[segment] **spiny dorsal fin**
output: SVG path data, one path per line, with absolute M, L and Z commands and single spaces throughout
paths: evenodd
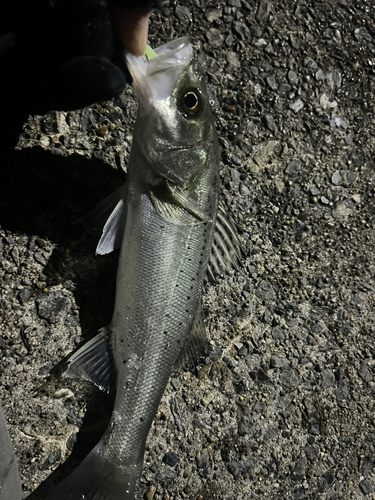
M 62 376 L 69 378 L 82 378 L 91 381 L 103 391 L 109 392 L 111 383 L 114 378 L 114 369 L 108 341 L 109 334 L 107 328 L 101 328 L 98 334 L 86 342 L 75 352 L 67 359 L 68 367 Z

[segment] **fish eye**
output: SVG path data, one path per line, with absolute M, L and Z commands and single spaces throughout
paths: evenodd
M 191 117 L 196 116 L 200 113 L 203 108 L 203 97 L 200 88 L 190 88 L 188 89 L 184 89 L 181 93 L 179 101 L 179 106 L 181 113 L 187 117 Z

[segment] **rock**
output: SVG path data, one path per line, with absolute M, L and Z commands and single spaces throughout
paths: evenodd
M 261 25 L 264 25 L 267 21 L 271 13 L 272 9 L 272 3 L 267 0 L 259 0 L 258 7 L 255 18 L 257 22 Z
M 240 39 L 245 41 L 246 40 L 250 37 L 250 33 L 249 29 L 244 22 L 236 21 L 233 24 L 233 28 L 236 34 L 237 33 L 239 35 Z
M 205 469 L 209 467 L 210 461 L 209 457 L 207 454 L 203 454 L 198 460 L 197 463 L 197 467 L 200 469 Z
M 285 174 L 291 177 L 297 177 L 300 173 L 302 169 L 302 162 L 299 160 L 292 160 L 287 166 L 285 170 Z
M 221 46 L 224 40 L 219 30 L 215 28 L 212 28 L 208 30 L 206 34 L 209 44 L 214 47 L 218 47 Z
M 23 288 L 18 294 L 18 300 L 20 301 L 21 305 L 23 305 L 33 296 L 34 292 L 32 289 Z
M 370 42 L 372 41 L 372 37 L 371 35 L 366 28 L 366 27 L 363 26 L 354 30 L 354 34 L 356 39 L 359 41 L 364 42 L 362 41 Z
M 266 78 L 267 83 L 272 90 L 276 91 L 278 87 L 277 83 L 276 82 L 275 77 L 272 75 L 268 76 Z
M 292 91 L 291 90 L 291 86 L 287 83 L 280 83 L 278 89 L 279 91 L 284 93 Z
M 241 477 L 242 473 L 242 467 L 241 463 L 233 461 L 232 461 L 227 464 L 227 468 L 230 473 L 235 478 L 233 479 L 237 480 Z
M 287 75 L 289 83 L 293 86 L 296 86 L 298 83 L 298 78 L 297 73 L 291 70 L 289 70 Z
M 331 182 L 335 185 L 340 185 L 342 181 L 342 177 L 339 171 L 340 170 L 336 170 L 333 174 L 331 178 Z
M 240 68 L 241 66 L 241 65 L 238 54 L 232 51 L 228 51 L 227 56 L 227 60 L 228 64 L 234 68 Z
M 335 393 L 337 401 L 341 401 L 346 400 L 349 396 L 349 390 L 347 385 L 346 382 L 342 382 L 336 390 Z
M 61 323 L 64 319 L 67 313 L 71 307 L 71 301 L 67 297 L 63 296 L 62 292 L 57 291 L 55 292 L 51 292 L 47 294 L 36 300 L 37 310 L 40 317 L 48 320 L 52 324 L 56 324 Z
M 359 483 L 359 487 L 363 495 L 368 495 L 373 492 L 373 485 L 367 478 Z
M 278 128 L 276 124 L 275 120 L 273 116 L 269 114 L 268 114 L 264 116 L 264 122 L 267 128 L 271 131 L 276 135 L 278 131 Z
M 301 480 L 305 477 L 306 471 L 307 461 L 306 457 L 303 456 L 298 460 L 292 473 L 292 479 L 296 481 L 300 481 Z
M 290 361 L 286 358 L 284 358 L 273 355 L 272 357 L 271 355 L 271 367 L 274 368 L 288 368 L 290 365 Z
M 359 376 L 361 377 L 364 382 L 369 383 L 373 378 L 372 374 L 368 366 L 364 363 L 362 363 L 358 372 Z
M 304 61 L 304 66 L 310 69 L 317 69 L 318 67 L 317 63 L 310 57 L 306 57 Z
M 302 100 L 301 99 L 297 99 L 297 100 L 289 104 L 289 108 L 296 113 L 298 113 L 304 106 L 304 104 Z
M 334 386 L 335 384 L 335 376 L 332 370 L 328 369 L 324 369 L 321 374 L 322 381 L 321 384 L 323 389 L 327 389 Z
M 314 444 L 313 444 L 305 447 L 304 450 L 307 457 L 310 461 L 315 461 L 319 458 L 320 454 L 320 449 L 318 445 Z
M 276 294 L 272 286 L 269 282 L 262 280 L 264 281 L 261 281 L 256 290 L 256 295 L 260 298 L 267 301 L 276 299 Z
M 192 14 L 191 13 L 187 7 L 183 6 L 177 5 L 175 9 L 176 16 L 178 17 L 181 22 L 192 22 L 193 20 Z
M 177 455 L 172 451 L 168 451 L 164 456 L 162 460 L 165 464 L 171 467 L 174 467 L 179 461 L 179 459 Z

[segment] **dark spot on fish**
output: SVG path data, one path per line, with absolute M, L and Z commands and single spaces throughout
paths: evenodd
M 168 332 L 167 331 L 163 331 L 163 334 L 167 334 Z
M 187 296 L 187 300 L 190 300 L 190 296 Z
M 140 422 L 143 422 L 144 421 L 143 417 L 140 417 Z
M 177 284 L 175 285 L 176 289 L 179 285 Z

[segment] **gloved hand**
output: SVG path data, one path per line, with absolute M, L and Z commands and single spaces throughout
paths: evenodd
M 122 49 L 124 44 L 136 55 L 141 55 L 147 41 L 148 17 L 152 8 L 160 4 L 160 0 L 79 0 L 19 0 L 7 2 L 7 9 L 3 9 L 0 20 L 0 141 L 6 137 L 18 135 L 20 127 L 29 114 L 43 114 L 52 109 L 61 110 L 69 110 L 81 108 L 98 101 L 108 99 L 120 93 L 130 78 L 122 58 Z

